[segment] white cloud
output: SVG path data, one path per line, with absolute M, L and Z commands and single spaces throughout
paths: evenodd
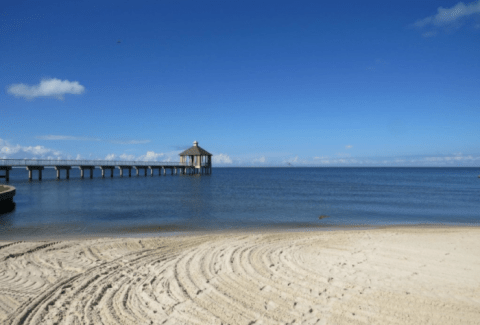
M 159 153 L 152 151 L 147 151 L 146 154 L 137 156 L 136 155 L 124 153 L 119 155 L 112 153 L 105 156 L 105 160 L 128 161 L 144 161 L 167 162 L 180 162 L 179 152 Z
M 3 159 L 9 158 L 14 159 L 31 159 L 35 158 L 50 159 L 58 159 L 62 154 L 60 151 L 44 147 L 45 146 L 27 146 L 13 145 L 6 141 L 0 138 L 0 157 Z
M 212 164 L 232 164 L 232 159 L 226 154 L 217 154 L 219 155 L 214 155 L 212 158 Z
M 136 157 L 135 156 L 130 154 L 130 155 L 123 153 L 125 154 L 123 154 L 119 156 L 120 160 L 127 161 L 134 161 L 137 159 L 135 159 Z
M 156 161 L 160 158 L 163 157 L 168 160 L 165 160 L 162 159 L 162 161 L 171 161 L 171 157 L 165 157 L 166 155 L 163 153 L 156 153 L 153 151 L 147 151 L 147 153 L 145 155 L 139 156 L 137 160 L 144 161 Z M 179 162 L 179 157 L 178 160 Z
M 124 153 L 120 155 L 113 154 L 108 154 L 105 158 L 105 160 L 112 160 L 133 161 L 159 161 L 159 157 L 160 158 L 165 157 L 167 158 L 165 159 L 161 159 L 160 161 L 171 161 L 171 157 L 166 157 L 167 156 L 163 153 L 156 153 L 153 151 L 146 151 L 148 152 L 144 155 L 136 156 L 132 154 L 128 154 Z M 178 159 L 174 161 L 179 161 L 179 159 Z
M 354 147 L 351 145 L 346 145 L 345 147 L 346 149 L 350 149 Z
M 437 10 L 437 14 L 417 21 L 412 26 L 419 27 L 423 27 L 428 25 L 439 26 L 450 24 L 458 20 L 458 19 L 476 14 L 480 14 L 480 0 L 476 1 L 478 2 L 473 2 L 466 5 L 462 2 L 457 3 L 456 5 L 450 8 L 446 8 L 440 7 Z
M 85 91 L 85 87 L 77 81 L 60 80 L 60 79 L 53 78 L 51 79 L 45 79 L 41 80 L 39 84 L 31 86 L 23 84 L 13 84 L 7 88 L 7 92 L 17 97 L 23 97 L 27 99 L 33 99 L 37 97 L 52 97 L 62 100 L 65 94 L 81 94 Z
M 45 156 L 45 154 L 52 153 L 55 155 L 60 155 L 60 152 L 47 148 L 46 148 L 43 146 L 31 146 L 27 147 L 23 147 L 22 150 L 26 152 L 30 153 L 34 155 L 41 156 Z
M 71 159 L 80 160 L 85 159 L 79 154 L 75 156 L 64 154 L 60 151 L 42 146 L 27 146 L 13 145 L 2 139 L 0 139 L 0 159 L 5 159 L 9 158 L 14 159 L 30 159 L 34 158 L 39 159 Z M 109 160 L 138 161 L 152 161 L 175 162 L 180 161 L 177 151 L 166 153 L 157 153 L 153 151 L 147 151 L 146 154 L 138 156 L 124 153 L 119 155 L 112 153 L 106 155 L 104 159 Z M 92 159 L 92 154 L 88 154 L 89 159 Z

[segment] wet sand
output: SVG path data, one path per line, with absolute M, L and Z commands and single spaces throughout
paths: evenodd
M 290 231 L 229 232 L 161 237 L 73 239 L 56 241 L 0 242 L 0 323 L 9 324 L 480 324 L 480 227 L 390 227 L 378 229 L 294 232 Z

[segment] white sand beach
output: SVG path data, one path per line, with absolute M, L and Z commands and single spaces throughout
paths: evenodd
M 0 242 L 0 324 L 382 324 L 480 324 L 480 227 L 394 227 L 380 229 L 294 232 L 285 231 L 254 233 L 241 232 L 140 238 L 112 238 L 35 242 Z

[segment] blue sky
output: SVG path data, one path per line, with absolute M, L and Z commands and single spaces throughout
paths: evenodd
M 0 93 L 0 158 L 64 158 L 177 161 L 179 153 L 197 140 L 200 146 L 212 153 L 217 166 L 333 166 L 480 166 L 480 2 L 434 1 L 404 1 L 348 1 L 338 2 L 302 1 L 80 1 L 4 1 L 0 7 L 0 86 L 4 91 Z

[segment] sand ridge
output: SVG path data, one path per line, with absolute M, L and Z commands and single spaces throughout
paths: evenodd
M 11 324 L 383 324 L 480 324 L 480 228 L 394 228 L 365 230 L 251 233 L 230 233 L 148 238 L 111 238 L 38 242 L 18 242 L 0 243 L 0 323 Z

